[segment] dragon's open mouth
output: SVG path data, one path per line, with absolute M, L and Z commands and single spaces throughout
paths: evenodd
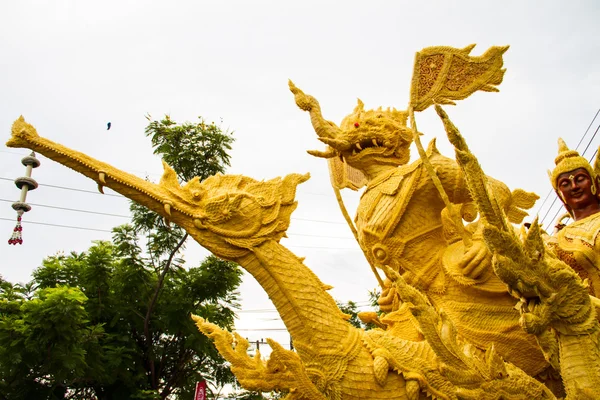
M 379 147 L 383 147 L 383 142 L 379 139 L 378 139 L 372 138 L 374 139 L 363 139 L 353 145 L 352 150 L 352 155 L 354 155 L 360 153 L 360 152 L 369 148 Z

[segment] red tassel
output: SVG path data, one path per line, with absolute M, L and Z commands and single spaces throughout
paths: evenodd
M 16 245 L 17 244 L 23 244 L 22 235 L 21 215 L 19 215 L 17 219 L 17 223 L 14 229 L 11 237 L 8 241 L 8 244 Z

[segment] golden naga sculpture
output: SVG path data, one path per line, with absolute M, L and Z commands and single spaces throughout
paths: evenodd
M 548 244 L 544 242 L 540 227 L 536 219 L 527 233 L 523 229 L 519 234 L 508 225 L 500 209 L 494 206 L 495 200 L 492 192 L 482 190 L 476 200 L 484 225 L 483 235 L 494 254 L 494 271 L 506 283 L 511 294 L 519 299 L 520 322 L 525 331 L 535 336 L 547 359 L 560 373 L 568 399 L 598 399 L 600 392 L 600 327 L 596 312 L 599 300 L 588 294 L 592 288 L 581 264 L 586 260 L 586 267 L 597 269 L 600 265 L 597 261 L 598 249 L 595 241 L 599 231 L 600 201 L 597 191 L 599 182 L 597 174 L 599 162 L 596 158 L 595 169 L 575 151 L 569 150 L 560 138 L 556 168 L 550 175 L 552 184 L 575 222 L 558 234 L 558 240 L 551 238 Z M 455 147 L 458 162 L 466 173 L 466 179 L 469 185 L 486 185 L 486 180 L 475 157 L 469 150 L 464 139 L 440 107 L 436 105 L 436 110 L 444 122 L 449 139 Z
M 273 301 L 293 339 L 297 351 L 289 351 L 270 340 L 273 351 L 269 360 L 247 356 L 248 341 L 194 316 L 199 329 L 211 337 L 245 389 L 289 391 L 288 399 L 420 399 L 428 396 L 439 399 L 551 399 L 564 394 L 559 381 L 552 376 L 560 374 L 568 398 L 586 398 L 599 386 L 598 323 L 586 283 L 543 242 L 536 223 L 527 234 L 517 234 L 511 223 L 520 223 L 538 196 L 519 190 L 510 191 L 504 184 L 485 176 L 462 138 L 439 105 L 466 98 L 476 90 L 495 91 L 503 76 L 502 55 L 508 47 L 493 47 L 477 58 L 469 55 L 473 45 L 463 49 L 431 47 L 417 54 L 408 111 L 366 110 L 360 101 L 353 113 L 344 119 L 339 127 L 323 118 L 318 102 L 290 83 L 298 107 L 310 113 L 312 124 L 327 149 L 310 153 L 328 159 L 333 183 L 344 214 L 349 219 L 338 191 L 344 187 L 356 189 L 366 185 L 354 223 L 348 221 L 371 266 L 383 271 L 381 307 L 386 315 L 363 314 L 382 328 L 365 331 L 352 327 L 316 275 L 295 255 L 279 243 L 289 225 L 297 186 L 309 177 L 296 174 L 261 182 L 242 176 L 215 175 L 202 182 L 197 178 L 181 186 L 168 164 L 159 184 L 154 184 L 44 138 L 21 117 L 13 125 L 8 146 L 30 148 L 95 180 L 100 188 L 107 186 L 184 228 L 195 240 L 218 256 L 236 262 L 254 276 Z M 420 143 L 414 113 L 434 104 L 457 151 L 457 162 L 441 155 L 432 142 L 426 151 Z M 409 147 L 414 140 L 421 159 L 409 165 Z M 520 299 L 518 311 L 514 296 Z

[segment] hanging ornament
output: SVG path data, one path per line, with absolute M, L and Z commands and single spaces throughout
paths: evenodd
M 22 239 L 22 232 L 21 217 L 24 211 L 22 210 L 18 210 L 17 212 L 18 216 L 17 219 L 17 223 L 14 229 L 13 228 L 13 233 L 8 241 L 9 244 L 13 244 L 14 245 L 18 244 L 22 244 L 23 240 Z
M 23 243 L 22 234 L 22 225 L 21 223 L 23 214 L 31 210 L 31 206 L 26 201 L 27 191 L 36 189 L 38 186 L 37 182 L 31 177 L 32 168 L 36 168 L 40 165 L 40 161 L 35 157 L 35 153 L 33 152 L 28 156 L 24 157 L 21 161 L 24 166 L 26 166 L 26 175 L 15 179 L 15 184 L 21 191 L 20 200 L 12 204 L 12 208 L 17 212 L 17 223 L 9 240 L 8 243 L 14 245 Z

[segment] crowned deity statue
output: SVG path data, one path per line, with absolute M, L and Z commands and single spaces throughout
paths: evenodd
M 559 153 L 555 160 L 556 167 L 549 173 L 553 187 L 568 212 L 567 216 L 573 219 L 572 223 L 565 225 L 560 222 L 557 226 L 557 232 L 548 241 L 549 246 L 555 251 L 557 256 L 577 272 L 581 278 L 588 281 L 590 294 L 596 297 L 600 294 L 600 241 L 598 237 L 600 230 L 600 201 L 598 167 L 598 157 L 593 166 L 575 150 L 570 150 L 562 139 L 559 139 Z

